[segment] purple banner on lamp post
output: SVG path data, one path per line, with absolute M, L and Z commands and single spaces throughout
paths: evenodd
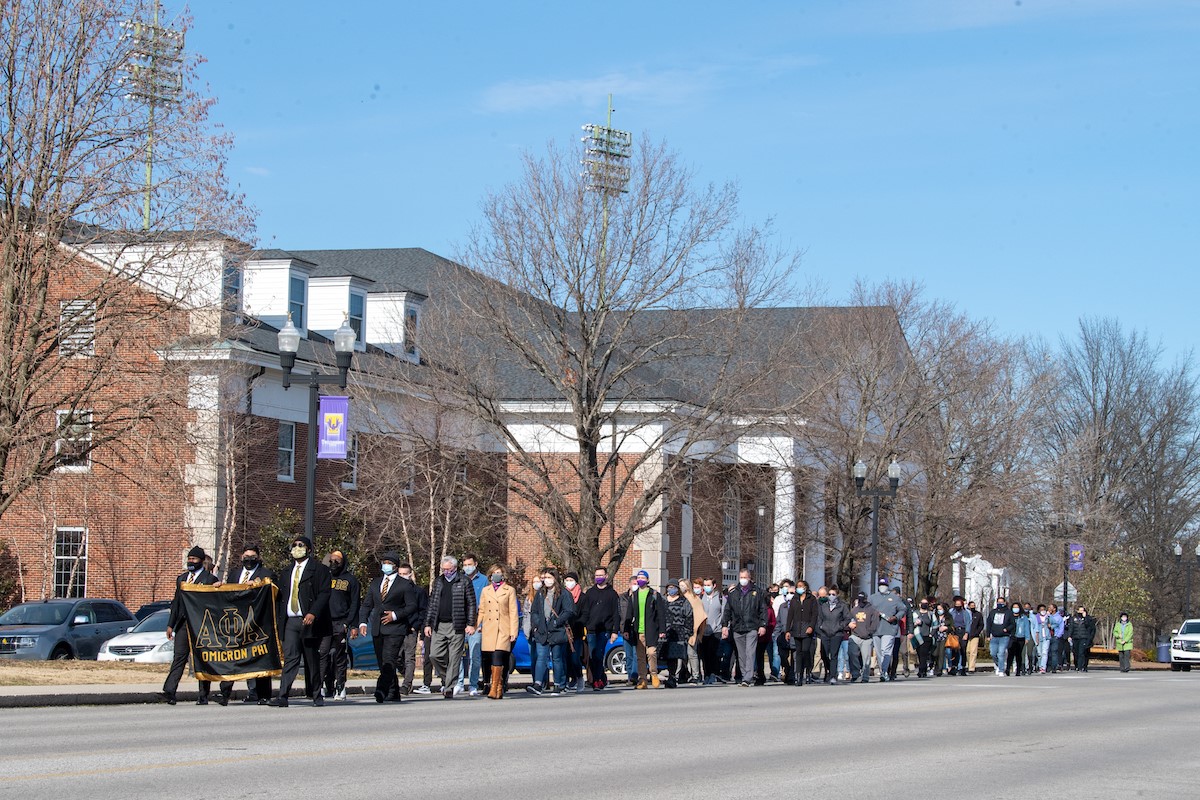
M 319 410 L 318 458 L 346 459 L 347 454 L 348 432 L 347 426 L 348 414 L 348 396 L 321 396 Z
M 1084 569 L 1084 545 L 1077 543 L 1069 543 L 1069 552 L 1068 565 L 1070 570 L 1075 571 L 1080 571 Z

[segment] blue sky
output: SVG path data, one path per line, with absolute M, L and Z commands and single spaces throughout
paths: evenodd
M 804 272 L 825 285 L 829 302 L 843 300 L 854 280 L 919 279 L 930 296 L 950 301 L 972 316 L 993 320 L 1001 334 L 1059 337 L 1082 315 L 1112 316 L 1163 341 L 1171 356 L 1190 352 L 1198 341 L 1192 313 L 1200 280 L 1200 0 L 882 0 L 721 3 L 629 2 L 453 3 L 196 0 L 187 47 L 209 59 L 200 72 L 219 101 L 214 116 L 237 137 L 230 173 L 259 212 L 259 245 L 289 249 L 418 246 L 452 257 L 479 216 L 480 199 L 517 177 L 520 152 L 575 139 L 583 122 L 602 122 L 608 93 L 614 93 L 614 126 L 666 141 L 707 181 L 737 180 L 748 221 L 773 217 L 782 244 L 805 251 Z

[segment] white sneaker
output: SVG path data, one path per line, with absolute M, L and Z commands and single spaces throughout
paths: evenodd
M 480 691 L 476 688 L 471 688 L 469 691 L 469 697 L 476 697 L 480 696 Z
M 426 685 L 422 685 L 413 691 L 414 694 L 420 694 L 427 695 L 431 694 L 431 688 Z
M 452 696 L 456 697 L 464 687 L 462 683 L 460 683 L 455 685 L 451 691 Z
M 333 699 L 337 701 L 346 701 L 346 690 L 344 686 L 335 692 Z

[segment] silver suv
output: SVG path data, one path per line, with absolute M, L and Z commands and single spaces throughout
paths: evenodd
M 96 659 L 100 646 L 110 638 L 124 633 L 136 624 L 134 617 L 123 604 L 114 600 L 82 598 L 49 600 L 19 604 L 0 616 L 0 659 L 44 660 L 49 659 Z

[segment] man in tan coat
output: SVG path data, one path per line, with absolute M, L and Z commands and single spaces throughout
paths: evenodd
M 477 628 L 482 631 L 481 652 L 486 656 L 490 654 L 491 675 L 488 697 L 492 699 L 502 699 L 504 692 L 504 673 L 508 664 L 508 656 L 517 637 L 519 628 L 519 619 L 516 593 L 513 587 L 505 583 L 505 569 L 496 564 L 488 570 L 488 584 L 481 592 L 478 609 Z

